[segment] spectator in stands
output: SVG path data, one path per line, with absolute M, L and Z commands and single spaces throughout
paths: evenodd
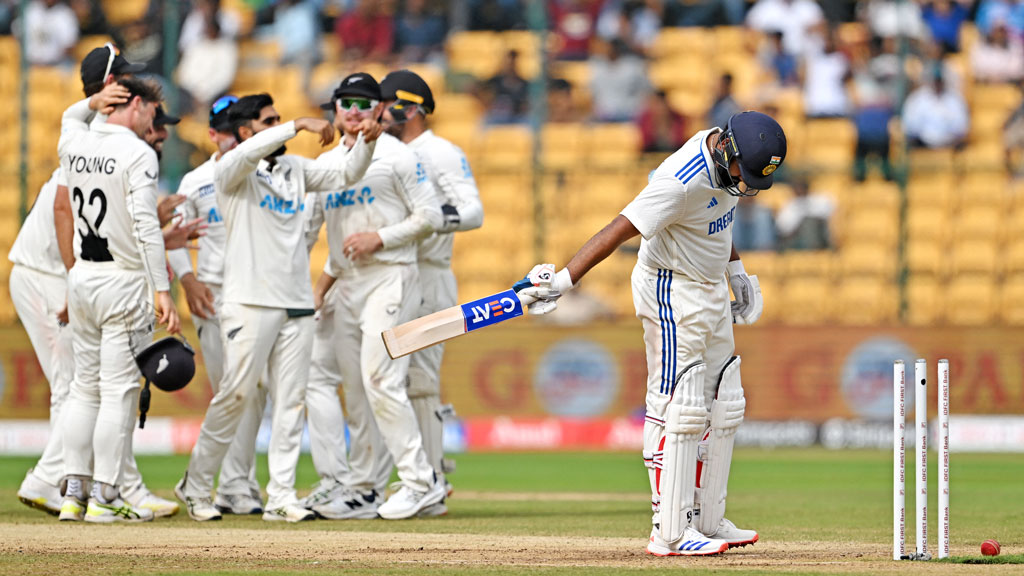
M 1024 36 L 1024 1 L 1018 0 L 981 0 L 975 19 L 978 30 L 981 34 L 989 34 L 995 23 L 1001 21 L 1005 23 L 1011 36 L 1019 37 Z
M 748 12 L 746 19 L 747 26 L 766 33 L 775 31 L 783 33 L 783 46 L 787 52 L 799 58 L 815 40 L 815 33 L 825 24 L 824 15 L 820 6 L 813 0 L 758 0 Z
M 142 18 L 121 27 L 121 32 L 124 38 L 124 44 L 121 48 L 123 56 L 131 62 L 145 65 L 144 73 L 164 77 L 163 58 L 163 36 L 160 21 Z
M 356 0 L 355 7 L 337 20 L 335 26 L 335 33 L 342 45 L 345 59 L 352 60 L 368 60 L 376 62 L 388 61 L 392 55 L 394 33 L 393 4 L 392 0 Z
M 810 193 L 806 177 L 798 175 L 791 180 L 794 197 L 780 209 L 775 221 L 779 238 L 779 249 L 784 250 L 821 250 L 831 248 L 830 220 L 835 208 L 834 201 L 827 195 Z
M 1024 42 L 1020 36 L 1010 37 L 1005 21 L 998 21 L 993 24 L 989 33 L 978 40 L 974 45 L 970 53 L 971 70 L 976 80 L 983 82 L 1017 82 L 1024 78 Z
M 927 28 L 922 17 L 920 5 L 916 2 L 903 0 L 869 0 L 865 2 L 858 2 L 861 20 L 865 22 L 873 35 L 885 38 L 903 37 L 916 40 L 921 39 L 925 36 Z
M 302 92 L 308 95 L 312 69 L 321 60 L 320 45 L 319 15 L 314 1 L 307 0 L 283 0 L 277 7 L 274 15 L 273 34 L 281 50 L 281 65 L 296 65 L 301 71 Z
M 764 205 L 759 199 L 760 195 L 744 198 L 738 202 L 733 223 L 733 244 L 740 253 L 745 253 L 749 251 L 765 251 L 777 249 L 777 235 L 774 218 L 771 209 Z
M 179 37 L 178 48 L 183 55 L 193 43 L 204 41 L 210 37 L 207 29 L 212 21 L 216 21 L 218 28 L 218 37 L 223 37 L 234 40 L 239 36 L 240 28 L 240 18 L 234 12 L 221 9 L 221 0 L 197 0 L 194 7 L 185 18 Z M 164 14 L 160 14 L 161 20 Z
M 759 52 L 759 59 L 763 69 L 772 70 L 775 74 L 777 85 L 785 87 L 796 86 L 800 85 L 799 72 L 799 63 L 797 57 L 790 53 L 785 51 L 783 47 L 783 34 L 777 31 L 767 32 L 767 41 L 763 43 Z
M 529 83 L 519 75 L 517 70 L 518 52 L 511 50 L 506 53 L 502 66 L 497 74 L 482 84 L 477 90 L 477 94 L 487 110 L 486 119 L 488 123 L 497 124 L 518 123 L 527 121 L 529 104 Z
M 526 10 L 521 0 L 469 0 L 470 9 L 469 30 L 486 30 L 501 31 L 521 29 L 527 28 L 524 18 Z
M 660 30 L 663 14 L 662 0 L 609 0 L 604 5 L 597 21 L 597 35 L 606 42 L 619 39 L 625 42 L 631 52 L 640 55 L 646 55 L 650 47 Z
M 590 56 L 591 42 L 595 35 L 597 21 L 602 4 L 601 0 L 553 0 L 548 3 L 549 17 L 549 22 L 558 42 L 554 58 L 562 60 L 585 60 Z
M 1003 137 L 1006 156 L 1006 167 L 1009 172 L 1017 176 L 1024 176 L 1024 83 L 1019 83 L 1018 88 L 1020 89 L 1022 98 L 1021 103 L 1008 119 L 1004 127 Z
M 25 56 L 30 65 L 40 66 L 73 65 L 71 51 L 79 39 L 79 25 L 76 15 L 66 3 L 60 0 L 34 0 L 27 5 L 20 22 L 15 23 L 15 30 L 19 31 Z
M 100 0 L 70 0 L 70 7 L 75 13 L 79 23 L 79 32 L 82 37 L 96 35 L 112 37 L 116 46 L 123 45 L 123 39 L 119 30 L 110 24 L 106 17 L 102 4 Z
M 969 120 L 966 102 L 960 93 L 949 88 L 946 83 L 941 68 L 933 67 L 928 80 L 909 95 L 904 104 L 903 113 L 904 130 L 911 146 L 933 148 L 958 147 L 963 144 L 968 132 Z
M 668 101 L 667 93 L 660 90 L 651 94 L 647 101 L 647 105 L 638 119 L 638 125 L 641 133 L 644 152 L 673 152 L 680 148 L 688 136 L 686 123 L 683 117 L 672 109 Z
M 629 53 L 624 41 L 615 40 L 605 45 L 604 55 L 598 53 L 590 60 L 591 82 L 591 90 L 594 119 L 603 122 L 632 122 L 638 117 L 650 90 L 645 63 L 642 59 Z
M 177 68 L 177 83 L 191 98 L 191 109 L 207 110 L 214 99 L 227 92 L 234 80 L 239 58 L 237 42 L 233 38 L 222 34 L 215 13 L 208 12 L 202 27 L 203 37 L 190 43 L 184 52 Z
M 731 74 L 726 73 L 721 75 L 716 90 L 715 99 L 711 107 L 708 112 L 708 118 L 712 126 L 718 126 L 724 130 L 727 126 L 728 118 L 742 110 L 735 100 L 732 92 L 733 78 Z
M 895 96 L 895 83 L 899 81 L 899 62 L 891 60 L 884 51 L 887 42 L 893 42 L 876 36 L 869 41 L 868 52 L 856 51 L 852 66 L 853 70 L 852 87 L 853 119 L 857 129 L 857 143 L 853 177 L 859 182 L 866 178 L 867 163 L 870 158 L 878 158 L 884 177 L 891 180 L 889 123 L 894 114 Z
M 933 0 L 924 4 L 922 10 L 922 16 L 930 31 L 933 41 L 940 43 L 944 48 L 946 52 L 958 53 L 960 49 L 960 27 L 968 17 L 968 9 L 958 1 L 950 0 Z
M 823 45 L 819 48 L 810 48 L 806 55 L 802 72 L 804 88 L 804 106 L 806 117 L 813 118 L 842 117 L 849 114 L 849 102 L 846 85 L 851 76 L 849 61 L 844 53 L 839 50 L 836 30 L 830 29 L 824 36 Z
M 547 103 L 547 123 L 569 123 L 580 122 L 582 118 L 581 112 L 573 100 L 572 85 L 566 80 L 559 78 L 553 78 L 548 82 Z
M 16 5 L 15 0 L 0 0 L 0 36 L 10 35 L 12 32 L 11 26 L 16 14 Z
M 711 27 L 723 25 L 728 26 L 738 26 L 743 24 L 746 7 L 746 0 L 688 0 L 684 2 L 678 1 L 670 1 L 665 3 L 665 16 L 664 21 L 674 26 L 692 26 Z
M 426 0 L 406 0 L 405 9 L 396 17 L 395 26 L 395 50 L 403 62 L 443 61 L 443 45 L 446 34 L 445 22 L 441 15 L 429 9 Z

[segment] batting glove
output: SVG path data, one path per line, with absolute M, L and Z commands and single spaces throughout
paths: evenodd
M 748 276 L 741 260 L 728 262 L 727 269 L 729 280 L 735 299 L 730 303 L 733 316 L 733 322 L 737 324 L 752 324 L 759 319 L 763 311 L 763 301 L 759 284 L 756 276 Z
M 566 292 L 574 288 L 568 270 L 564 268 L 556 274 L 554 264 L 538 264 L 523 278 L 531 285 L 517 292 L 527 305 L 527 309 L 530 314 L 541 315 L 554 311 L 557 307 L 557 300 Z M 525 301 L 532 298 L 532 302 Z

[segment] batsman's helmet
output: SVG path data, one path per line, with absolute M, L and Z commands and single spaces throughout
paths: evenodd
M 146 382 L 140 394 L 139 404 L 140 418 L 140 429 L 144 426 L 150 402 L 150 382 L 162 391 L 171 392 L 184 388 L 191 380 L 195 373 L 194 351 L 187 341 L 173 337 L 166 337 L 154 342 L 137 354 L 136 361 Z
M 746 111 L 735 114 L 729 119 L 726 129 L 722 134 L 722 140 L 726 143 L 724 152 L 716 149 L 713 154 L 720 178 L 730 194 L 742 196 L 756 195 L 757 191 L 770 188 L 773 183 L 774 173 L 784 160 L 787 150 L 787 142 L 785 134 L 779 123 L 769 116 L 755 111 Z M 749 192 L 739 192 L 737 185 L 729 173 L 729 164 L 732 159 L 737 160 L 742 180 L 748 188 Z

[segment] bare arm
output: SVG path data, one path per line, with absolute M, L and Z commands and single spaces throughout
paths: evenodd
M 75 259 L 73 246 L 74 230 L 74 218 L 68 190 L 66 186 L 60 185 L 57 189 L 54 204 L 54 220 L 59 250 L 66 269 L 70 270 L 75 264 Z
M 729 260 L 730 262 L 740 260 L 740 256 L 735 246 L 735 244 L 732 244 L 731 249 L 731 254 Z
M 583 276 L 592 268 L 607 257 L 624 242 L 638 235 L 639 231 L 628 219 L 620 214 L 615 217 L 611 222 L 589 240 L 585 244 L 573 257 L 566 266 L 569 272 L 573 284 L 578 283 Z
M 336 281 L 336 277 L 332 276 L 325 270 L 318 279 L 313 291 L 314 293 L 314 306 L 318 311 L 322 306 L 327 293 Z

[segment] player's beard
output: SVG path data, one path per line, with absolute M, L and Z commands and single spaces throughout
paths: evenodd
M 404 123 L 391 122 L 386 124 L 385 131 L 390 135 L 396 138 L 401 139 L 402 134 L 404 127 Z

